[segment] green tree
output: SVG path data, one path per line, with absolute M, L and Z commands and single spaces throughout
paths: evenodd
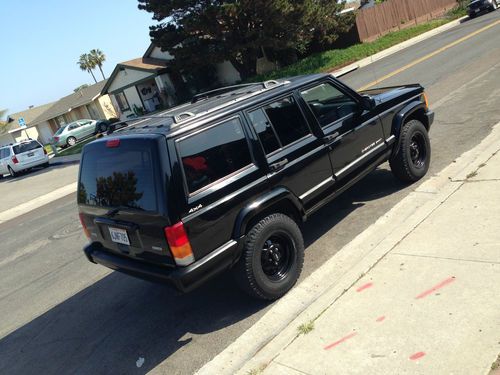
M 102 66 L 106 59 L 105 55 L 101 50 L 97 49 L 92 49 L 89 54 L 89 58 L 93 63 L 95 67 L 96 65 L 99 69 L 103 78 L 104 79 L 105 79 L 104 72 L 103 74 Z
M 94 63 L 90 58 L 89 54 L 84 54 L 80 55 L 80 57 L 77 63 L 78 64 L 81 70 L 89 72 L 92 76 L 95 82 L 96 83 L 98 82 L 97 81 L 93 73 L 92 69 L 94 69 L 96 65 Z
M 303 54 L 314 38 L 320 38 L 320 41 L 331 42 L 337 38 L 339 34 L 349 28 L 352 17 L 342 17 L 339 12 L 344 8 L 344 3 L 329 0 L 176 0 L 139 0 L 139 9 L 153 13 L 153 19 L 160 23 L 150 27 L 150 35 L 154 43 L 174 56 L 176 66 L 184 68 L 194 68 L 214 63 L 230 60 L 244 80 L 256 74 L 256 63 L 263 50 L 275 55 L 292 50 Z
M 83 84 L 74 89 L 74 92 L 77 92 L 90 86 L 87 84 Z

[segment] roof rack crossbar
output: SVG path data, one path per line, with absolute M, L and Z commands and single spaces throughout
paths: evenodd
M 234 89 L 257 85 L 260 83 L 248 83 L 244 84 L 240 84 L 229 86 L 227 86 L 200 93 L 193 96 L 191 103 L 193 104 L 201 100 L 204 100 L 209 98 L 215 95 L 215 94 L 227 91 L 230 91 Z

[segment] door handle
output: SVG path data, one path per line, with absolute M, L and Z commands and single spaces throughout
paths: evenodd
M 342 139 L 340 136 L 339 132 L 336 132 L 332 134 L 324 137 L 323 140 L 324 140 L 325 144 L 329 146 L 330 150 L 332 149 L 336 146 L 341 143 Z
M 274 163 L 273 163 L 269 165 L 269 168 L 271 172 L 276 172 L 280 170 L 288 163 L 288 158 L 287 160 L 286 158 Z
M 324 140 L 326 144 L 328 144 L 337 139 L 339 136 L 340 135 L 339 132 L 336 132 L 334 133 L 326 136 L 322 139 Z

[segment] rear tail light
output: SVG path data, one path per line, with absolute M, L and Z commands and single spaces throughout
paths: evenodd
M 16 156 L 13 156 L 12 158 L 12 162 L 15 164 L 19 163 L 19 162 Z
M 79 217 L 82 227 L 84 233 L 89 240 L 90 240 L 91 237 L 89 232 L 85 223 L 84 216 L 82 213 L 79 213 Z
M 165 235 L 171 251 L 174 257 L 176 264 L 182 266 L 186 266 L 194 262 L 194 257 L 190 243 L 183 224 L 184 223 L 180 222 L 172 226 L 165 228 Z
M 59 137 L 55 137 L 53 138 L 55 142 L 58 142 L 59 141 Z
M 46 156 L 47 154 L 47 152 L 45 148 L 44 147 L 43 151 Z

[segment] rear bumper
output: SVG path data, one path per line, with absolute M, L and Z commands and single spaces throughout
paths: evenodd
M 49 162 L 49 158 L 46 154 L 44 157 L 33 161 L 20 163 L 12 164 L 12 168 L 15 172 L 20 171 L 42 165 Z
M 189 292 L 202 284 L 214 276 L 229 268 L 234 262 L 236 258 L 238 246 L 238 242 L 232 240 L 212 252 L 203 258 L 186 267 L 169 268 L 139 261 L 113 254 L 105 249 L 98 243 L 91 243 L 84 247 L 84 252 L 90 261 L 133 276 L 148 280 L 171 284 L 177 289 L 182 292 Z

